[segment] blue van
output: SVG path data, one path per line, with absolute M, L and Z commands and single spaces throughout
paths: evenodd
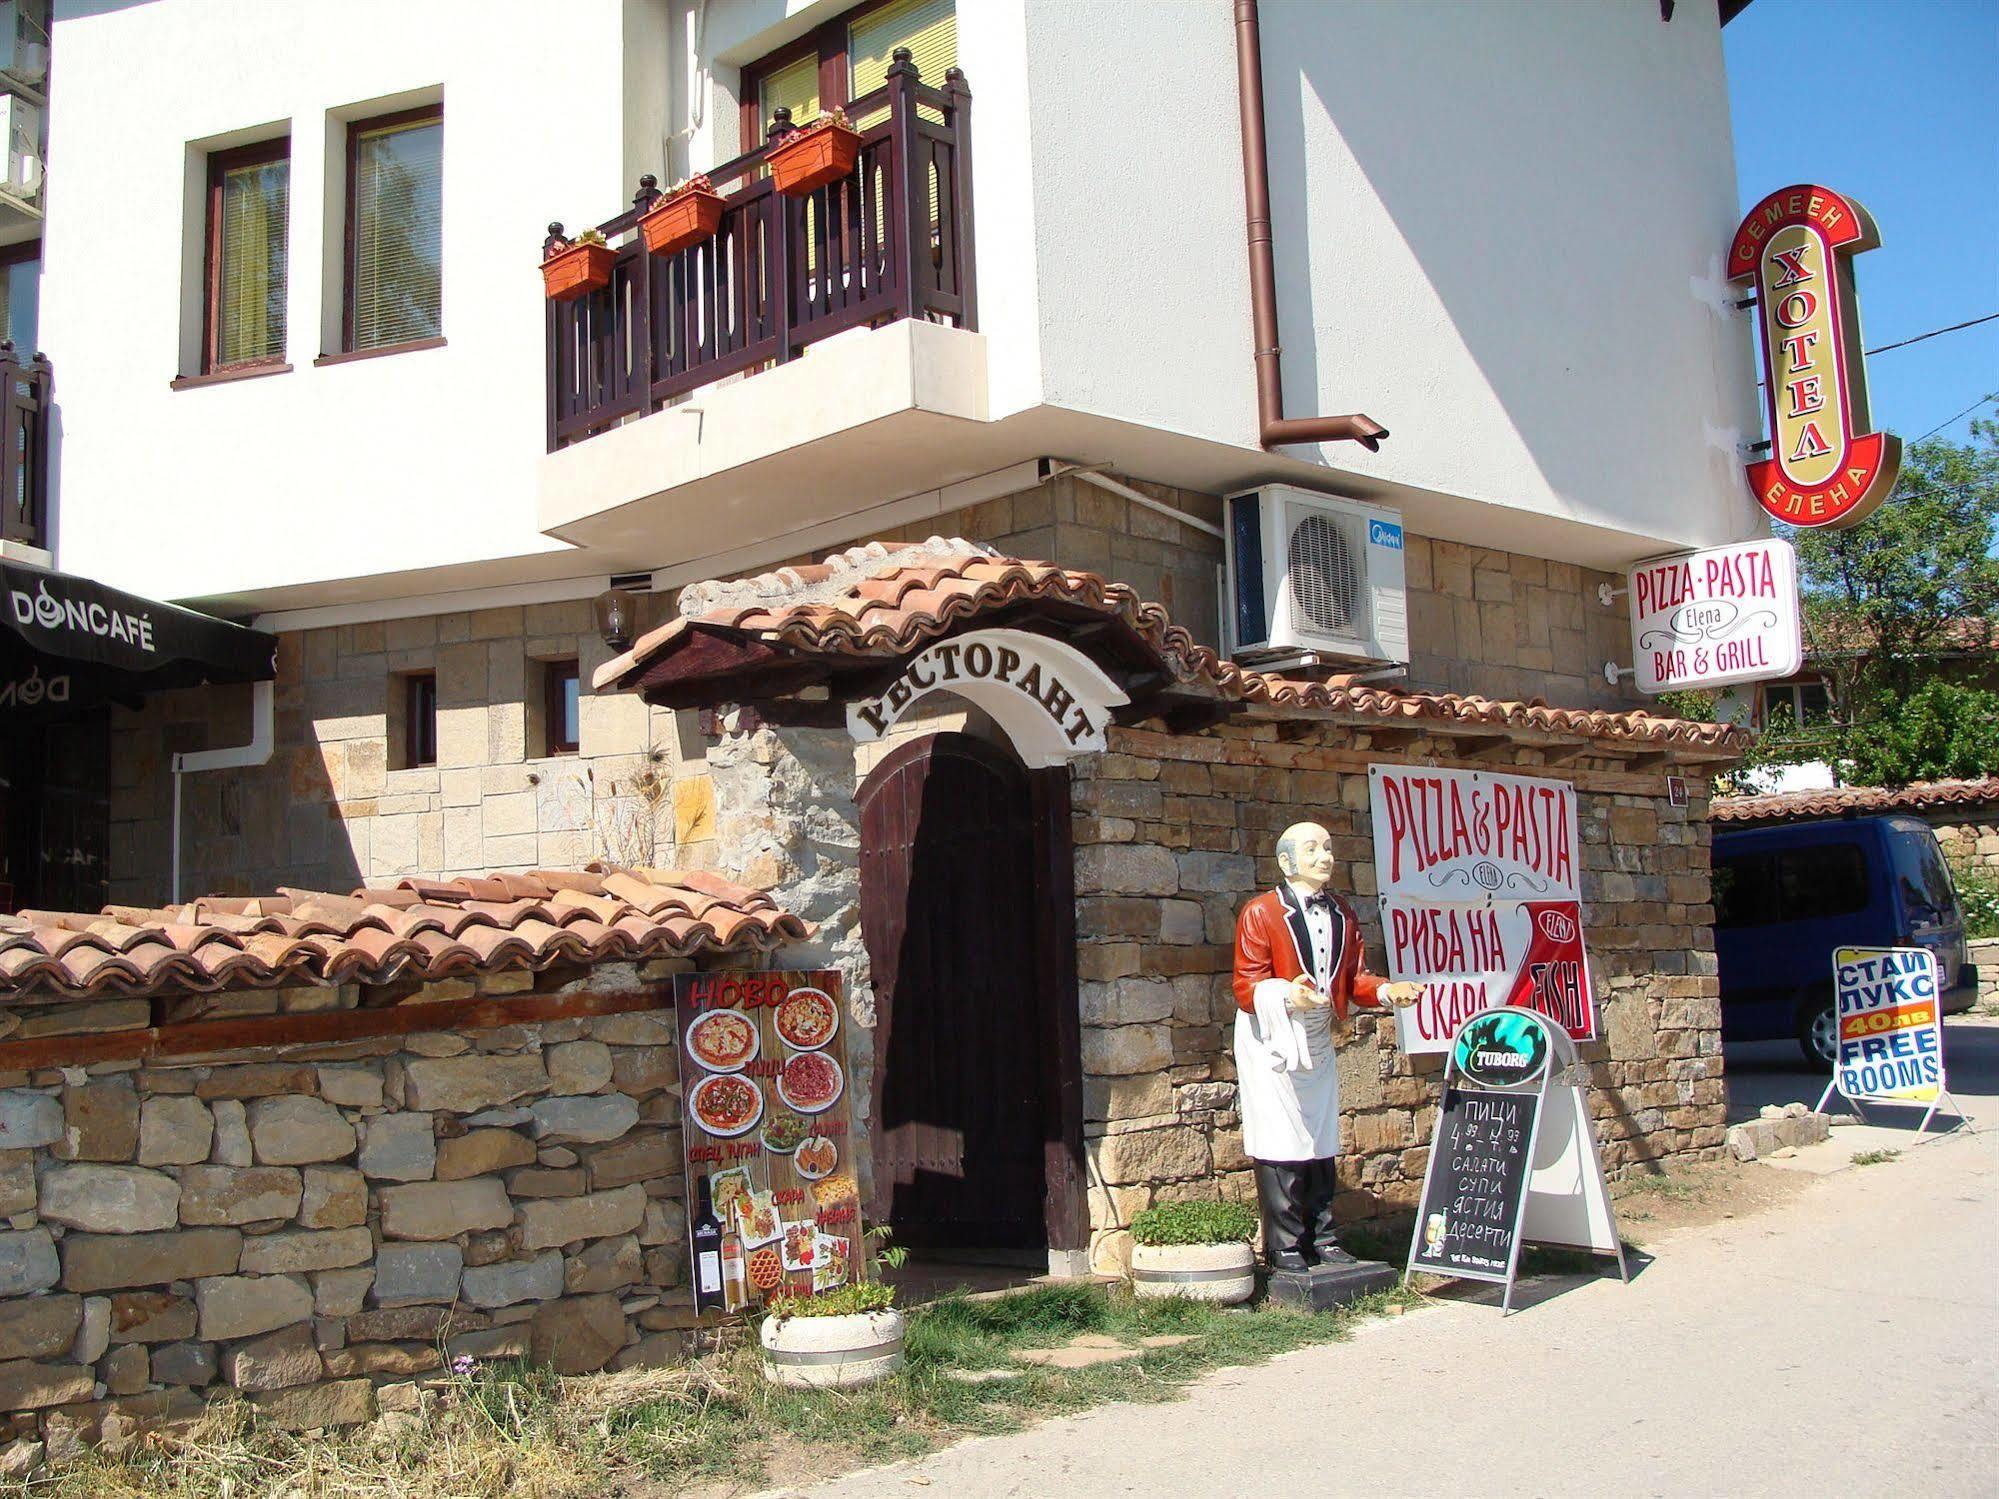
M 1714 832 L 1712 846 L 1715 928 L 1724 1042 L 1797 1039 L 1810 1066 L 1829 1072 L 1836 1044 L 1831 954 L 1836 946 L 1924 946 L 1936 955 L 1946 1014 L 1969 1008 L 1976 998 L 1976 971 L 1964 962 L 1964 920 L 1947 864 L 1929 825 L 1909 816 L 1874 816 Z

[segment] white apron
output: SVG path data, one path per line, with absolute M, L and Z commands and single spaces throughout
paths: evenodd
M 1260 981 L 1253 988 L 1254 1014 L 1237 1010 L 1234 1043 L 1245 1153 L 1255 1160 L 1284 1162 L 1324 1159 L 1337 1155 L 1339 1144 L 1339 1098 L 1331 1006 L 1297 1013 L 1288 1008 L 1289 981 L 1274 978 Z M 1318 973 L 1310 947 L 1299 954 L 1301 968 L 1312 975 L 1321 993 L 1329 992 L 1332 973 Z M 1343 955 L 1343 924 L 1334 919 L 1335 944 L 1327 966 L 1336 973 Z

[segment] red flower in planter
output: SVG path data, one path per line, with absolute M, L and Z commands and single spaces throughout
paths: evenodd
M 793 132 L 770 149 L 766 159 L 776 190 L 787 195 L 800 197 L 852 173 L 857 162 L 861 139 L 842 111 L 836 110 Z
M 719 228 L 725 202 L 706 175 L 698 175 L 666 192 L 636 221 L 646 250 L 654 254 L 673 254 L 692 247 L 713 236 Z
M 542 264 L 546 296 L 551 300 L 571 301 L 608 285 L 616 254 L 597 230 L 585 230 L 573 241 L 547 255 Z

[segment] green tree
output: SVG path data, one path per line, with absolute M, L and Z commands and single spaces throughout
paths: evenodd
M 1865 785 L 1903 785 L 1912 781 L 1982 776 L 1999 770 L 1999 692 L 1934 677 L 1902 695 L 1878 694 L 1867 710 L 1844 731 L 1844 771 L 1851 783 Z
M 1797 545 L 1808 641 L 1813 654 L 1832 663 L 1835 708 L 1830 725 L 1777 729 L 1765 754 L 1774 759 L 1831 758 L 1846 778 L 1863 785 L 1999 772 L 1999 695 L 1974 681 L 1944 676 L 1940 653 L 1993 645 L 1992 622 L 1999 605 L 1999 420 L 1974 420 L 1968 443 L 1930 437 L 1909 446 L 1895 492 L 1869 519 L 1847 530 L 1779 530 Z
M 1865 690 L 1905 694 L 1933 672 L 1928 659 L 1945 646 L 1962 644 L 1966 628 L 1986 630 L 1999 605 L 1999 558 L 1993 554 L 1999 535 L 1999 420 L 1974 420 L 1967 444 L 1931 437 L 1909 447 L 1894 494 L 1864 522 L 1847 530 L 1783 530 L 1797 545 L 1808 628 L 1817 648 L 1857 651 L 1863 663 L 1857 673 Z

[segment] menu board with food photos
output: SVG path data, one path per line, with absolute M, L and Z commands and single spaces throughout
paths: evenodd
M 719 1225 L 720 1277 L 695 1276 L 696 1307 L 734 1312 L 759 1306 L 779 1295 L 816 1295 L 853 1283 L 862 1245 L 858 1185 L 851 1158 L 850 1104 L 840 974 L 832 971 L 726 971 L 681 975 L 675 978 L 690 1230 L 697 1264 Z M 697 1222 L 704 1183 L 714 1223 Z

